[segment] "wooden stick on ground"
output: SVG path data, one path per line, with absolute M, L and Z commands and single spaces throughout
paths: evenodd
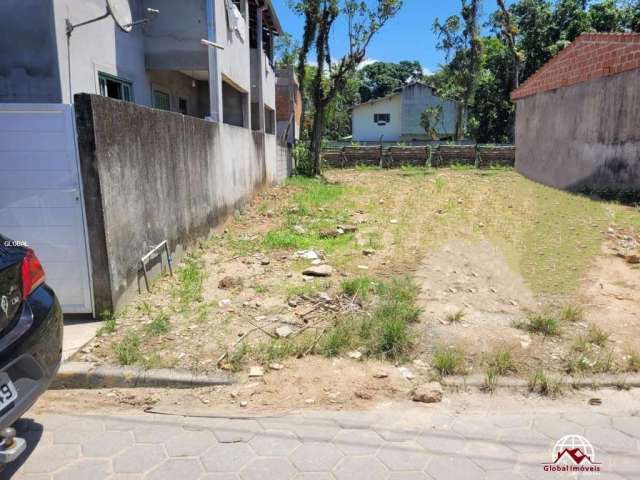
M 246 321 L 257 329 L 261 331 L 270 337 L 274 339 L 278 339 L 277 335 L 275 335 L 267 331 L 262 327 L 254 323 L 250 320 L 247 319 Z
M 241 342 L 252 333 L 260 329 L 256 327 L 243 334 L 232 346 L 231 348 L 226 350 L 218 359 L 216 363 L 219 366 L 222 361 L 228 356 L 230 350 L 234 350 L 239 343 Z
M 326 332 L 328 327 L 325 327 L 316 338 L 313 343 L 308 349 L 303 352 L 298 354 L 296 358 L 301 358 L 307 355 L 313 351 L 317 345 L 320 340 Z

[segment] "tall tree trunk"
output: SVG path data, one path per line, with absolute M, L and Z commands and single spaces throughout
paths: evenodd
M 456 125 L 456 129 L 455 136 L 456 140 L 460 140 L 464 138 L 464 121 L 466 113 L 466 107 L 464 102 L 460 102 L 458 106 L 457 112 Z
M 324 128 L 324 106 L 321 102 L 316 108 L 314 119 L 312 132 L 311 147 L 313 158 L 313 175 L 321 175 L 321 154 L 322 140 Z

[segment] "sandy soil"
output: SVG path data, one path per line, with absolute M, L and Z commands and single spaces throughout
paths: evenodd
M 593 411 L 606 410 L 627 410 L 636 408 L 640 414 L 640 390 L 621 391 L 616 389 L 584 390 L 567 390 L 561 397 L 553 398 L 504 390 L 489 395 L 474 389 L 463 389 L 456 391 L 446 391 L 440 404 L 424 404 L 411 401 L 408 393 L 413 385 L 403 385 L 399 379 L 370 381 L 369 393 L 374 390 L 381 394 L 362 399 L 353 393 L 363 387 L 347 385 L 341 392 L 326 392 L 324 382 L 316 378 L 316 382 L 302 382 L 284 392 L 289 396 L 275 395 L 273 391 L 275 387 L 269 383 L 193 389 L 119 389 L 47 391 L 32 408 L 35 413 L 51 412 L 64 413 L 121 414 L 145 411 L 183 415 L 203 415 L 222 414 L 237 416 L 265 415 L 334 410 L 371 410 L 383 408 L 398 409 L 418 408 L 433 412 L 476 414 L 497 414 L 531 412 L 538 410 L 550 411 L 577 408 Z M 601 405 L 592 405 L 589 401 L 596 398 L 601 401 Z M 340 393 L 341 400 L 334 400 L 333 393 Z M 397 386 L 397 390 L 389 390 L 389 382 Z M 244 399 L 248 403 L 243 407 L 239 406 Z M 416 383 L 402 380 L 406 384 Z M 306 401 L 314 398 L 314 403 Z
M 477 189 L 466 195 L 455 190 L 439 196 L 432 180 L 427 183 L 432 199 L 427 196 L 425 184 L 395 173 L 373 175 L 358 171 L 330 172 L 330 178 L 361 189 L 341 210 L 358 229 L 348 250 L 322 256 L 335 269 L 332 278 L 313 280 L 313 293 L 291 295 L 290 291 L 312 285 L 300 273 L 310 262 L 298 260 L 292 250 L 246 253 L 205 246 L 202 257 L 206 274 L 202 290 L 204 312 L 174 309 L 173 279 L 166 278 L 154 283 L 154 293 L 142 295 L 118 321 L 118 332 L 98 338 L 77 355 L 75 360 L 114 361 L 113 345 L 126 331 L 142 332 L 160 310 L 171 311 L 171 331 L 166 335 L 145 339 L 144 347 L 161 353 L 160 365 L 178 366 L 204 372 L 215 371 L 221 354 L 231 349 L 246 332 L 252 344 L 269 341 L 278 326 L 289 326 L 295 331 L 336 315 L 330 303 L 319 309 L 318 291 L 340 300 L 340 283 L 344 278 L 364 274 L 385 278 L 411 272 L 420 289 L 419 303 L 424 312 L 415 327 L 421 340 L 406 365 L 417 378 L 413 383 L 404 379 L 396 365 L 371 360 L 357 361 L 347 358 L 329 359 L 314 357 L 284 359 L 282 371 L 270 371 L 260 380 L 247 379 L 247 369 L 257 362 L 248 360 L 237 375 L 239 382 L 235 387 L 206 389 L 183 392 L 146 390 L 85 392 L 77 398 L 79 402 L 103 401 L 106 406 L 122 403 L 138 408 L 145 405 L 236 406 L 247 400 L 249 409 L 334 408 L 366 408 L 378 402 L 407 400 L 415 383 L 432 377 L 431 353 L 438 346 L 455 346 L 464 350 L 469 373 L 483 373 L 485 355 L 498 350 L 508 350 L 519 365 L 522 378 L 540 367 L 563 374 L 574 341 L 594 323 L 611 334 L 608 345 L 621 363 L 630 349 L 640 350 L 640 269 L 619 256 L 618 245 L 629 233 L 612 230 L 590 270 L 581 281 L 577 296 L 564 296 L 534 293 L 520 273 L 513 269 L 504 252 L 482 232 L 489 227 L 468 222 L 477 216 L 485 202 Z M 279 225 L 296 189 L 281 187 L 262 192 L 248 209 L 225 227 L 224 238 L 253 240 Z M 584 320 L 563 327 L 559 337 L 544 337 L 513 328 L 512 321 L 525 318 L 527 313 L 571 303 L 584 308 Z M 73 392 L 49 392 L 44 400 L 63 404 L 75 402 Z M 380 243 L 373 255 L 362 255 L 362 249 L 368 246 L 373 233 Z M 404 206 L 412 198 L 421 198 L 420 215 Z M 232 276 L 239 284 L 223 289 L 219 281 Z M 450 323 L 450 315 L 463 311 L 462 321 Z M 229 305 L 219 303 L 228 298 Z

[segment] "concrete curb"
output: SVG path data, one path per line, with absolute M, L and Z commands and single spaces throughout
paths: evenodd
M 549 378 L 567 387 L 578 389 L 593 388 L 591 389 L 604 388 L 618 388 L 622 386 L 629 388 L 640 388 L 640 374 L 619 375 L 603 374 L 602 375 L 586 376 L 582 377 L 560 376 L 549 375 Z M 452 389 L 461 388 L 482 388 L 485 384 L 485 380 L 483 375 L 471 375 L 466 377 L 460 376 L 445 377 L 442 381 L 443 387 Z M 496 382 L 495 388 L 517 390 L 528 389 L 529 383 L 527 380 L 507 377 L 500 377 Z
M 234 383 L 233 378 L 227 375 L 199 375 L 186 370 L 166 369 L 155 369 L 147 370 L 136 367 L 121 367 L 109 365 L 98 365 L 87 362 L 66 362 L 61 365 L 57 376 L 51 384 L 50 389 L 86 389 L 109 388 L 140 388 L 144 387 L 151 388 L 165 387 L 176 388 L 189 388 L 220 385 L 229 385 Z

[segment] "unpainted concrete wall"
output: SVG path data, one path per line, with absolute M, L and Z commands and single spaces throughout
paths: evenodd
M 231 80 L 236 88 L 245 93 L 249 93 L 251 89 L 250 66 L 249 27 L 249 22 L 244 20 L 244 40 L 238 32 L 229 29 L 224 1 L 215 1 L 216 17 L 216 36 L 217 42 L 225 46 L 224 50 L 218 54 L 221 74 Z M 245 12 L 248 11 L 248 6 L 244 4 L 243 8 Z M 231 8 L 237 8 L 233 4 L 229 1 Z M 247 1 L 243 0 L 243 4 Z
M 244 128 L 204 121 L 196 118 L 139 106 L 94 95 L 77 95 L 75 99 L 81 168 L 83 177 L 93 271 L 96 311 L 116 309 L 132 295 L 137 293 L 140 280 L 139 258 L 163 240 L 167 240 L 172 251 L 178 253 L 198 239 L 206 235 L 237 208 L 250 198 L 254 191 L 276 178 L 278 166 L 274 137 Z
M 201 45 L 200 41 L 207 38 L 206 0 L 143 0 L 144 7 L 160 10 L 160 14 L 154 17 L 144 28 L 145 35 L 144 40 L 146 65 L 148 69 L 208 71 L 208 55 L 207 48 Z
M 608 194 L 625 193 L 640 194 L 640 87 L 640 68 L 616 75 L 604 77 L 523 98 L 517 101 L 516 130 L 516 169 L 529 178 L 557 188 Z
M 270 64 L 268 58 L 264 55 L 264 69 L 260 70 L 259 49 L 250 49 L 251 98 L 251 102 L 258 102 L 258 75 L 262 75 L 264 100 L 265 106 L 267 106 L 274 110 L 276 106 L 275 99 L 275 90 L 276 78 L 275 73 Z

